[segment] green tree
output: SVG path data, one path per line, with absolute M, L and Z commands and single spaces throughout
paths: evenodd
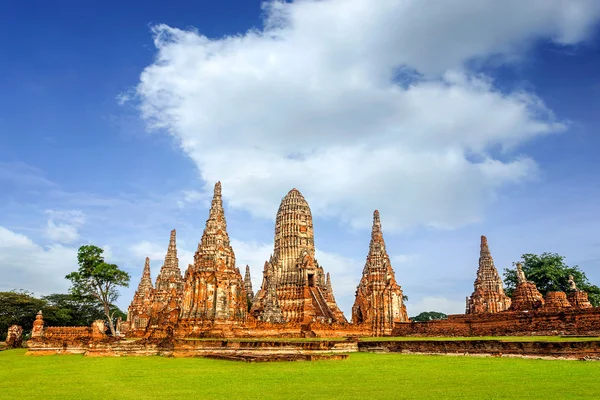
M 89 326 L 93 321 L 105 318 L 103 307 L 101 303 L 94 299 L 86 298 L 80 298 L 76 297 L 71 294 L 61 294 L 57 293 L 41 297 L 47 302 L 47 306 L 44 312 L 44 319 L 49 326 Z
M 551 291 L 560 291 L 569 292 L 568 277 L 572 275 L 576 284 L 579 289 L 587 292 L 591 304 L 596 307 L 600 305 L 600 287 L 591 284 L 583 271 L 577 265 L 573 266 L 568 266 L 565 262 L 565 257 L 555 253 L 546 252 L 540 255 L 530 254 L 523 254 L 521 264 L 527 279 L 535 283 L 542 296 Z M 505 269 L 504 274 L 504 281 L 507 295 L 511 296 L 518 283 L 516 268 Z M 512 266 L 516 265 L 515 261 Z
M 440 320 L 447 319 L 447 315 L 443 313 L 439 312 L 431 311 L 429 312 L 423 312 L 416 316 L 410 318 L 411 321 L 420 322 L 424 322 L 434 320 Z
M 43 310 L 46 306 L 46 301 L 33 297 L 33 293 L 22 290 L 15 290 L 6 292 L 0 292 L 0 341 L 6 338 L 8 327 L 15 324 L 22 326 L 25 334 L 30 332 L 38 311 Z
M 103 255 L 103 249 L 92 245 L 84 245 L 79 248 L 78 253 L 78 259 L 79 269 L 67 275 L 66 278 L 71 281 L 72 285 L 69 292 L 77 299 L 85 299 L 90 300 L 94 299 L 101 304 L 105 315 L 108 321 L 109 327 L 112 335 L 115 335 L 115 328 L 114 319 L 118 313 L 123 313 L 113 304 L 119 296 L 118 286 L 128 287 L 131 276 L 126 272 L 121 270 L 117 265 L 105 262 Z

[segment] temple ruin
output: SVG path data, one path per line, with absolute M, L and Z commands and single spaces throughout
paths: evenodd
M 375 210 L 373 217 L 373 223 L 369 251 L 360 282 L 357 289 L 355 302 L 352 308 L 352 323 L 357 324 L 366 324 L 376 336 L 387 335 L 391 333 L 395 322 L 405 322 L 409 320 L 403 300 L 403 293 L 396 281 L 389 257 L 387 253 L 381 227 L 379 212 Z
M 511 299 L 505 294 L 503 286 L 502 280 L 496 268 L 488 246 L 487 238 L 481 235 L 479 266 L 476 279 L 474 283 L 474 291 L 469 299 L 467 297 L 466 314 L 477 314 L 494 313 L 504 311 L 510 307 Z
M 327 285 L 325 272 L 315 258 L 314 234 L 311 210 L 305 199 L 297 189 L 293 189 L 282 199 L 276 218 L 274 248 L 273 254 L 264 266 L 264 278 L 262 287 L 257 293 L 251 309 L 251 314 L 259 320 L 265 320 L 265 310 L 270 310 L 277 303 L 281 310 L 283 321 L 294 323 L 303 323 L 315 321 L 326 323 L 338 322 L 343 323 L 347 322 L 343 314 L 336 304 L 331 287 Z M 274 287 L 275 291 L 269 290 L 269 286 Z
M 292 189 L 282 200 L 276 215 L 273 253 L 263 265 L 261 286 L 254 294 L 250 266 L 246 265 L 244 277 L 236 265 L 236 257 L 228 234 L 220 182 L 216 182 L 208 218 L 193 261 L 182 275 L 177 254 L 176 231 L 172 229 L 164 262 L 153 285 L 149 261 L 147 257 L 141 278 L 128 310 L 127 320 L 117 322 L 117 336 L 107 336 L 104 321 L 96 321 L 89 327 L 45 327 L 41 310 L 34 321 L 29 350 L 40 354 L 73 353 L 104 355 L 134 354 L 211 355 L 238 357 L 240 352 L 260 359 L 263 345 L 283 357 L 295 352 L 305 356 L 356 349 L 356 338 L 364 336 L 457 336 L 534 335 L 600 335 L 600 308 L 591 306 L 586 292 L 579 290 L 570 276 L 568 292 L 547 292 L 545 298 L 526 276 L 520 264 L 516 264 L 518 283 L 510 299 L 505 292 L 485 236 L 481 236 L 479 260 L 473 293 L 467 299 L 465 314 L 451 315 L 443 321 L 409 322 L 404 301 L 404 294 L 396 279 L 384 241 L 379 212 L 374 212 L 369 248 L 352 309 L 352 323 L 348 322 L 335 301 L 331 276 L 316 259 L 312 214 L 307 201 L 297 189 Z M 346 337 L 347 341 L 331 342 L 324 345 L 272 342 L 245 345 L 230 343 L 225 338 L 260 338 Z M 195 341 L 191 338 L 216 339 L 211 341 Z

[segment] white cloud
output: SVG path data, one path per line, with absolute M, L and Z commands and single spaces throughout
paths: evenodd
M 45 230 L 45 235 L 52 240 L 57 242 L 64 243 L 71 243 L 80 238 L 76 227 L 72 225 L 61 223 L 56 224 L 51 218 L 47 223 Z
M 231 206 L 244 209 L 260 217 L 273 218 L 280 198 L 294 185 L 305 194 L 316 215 L 339 218 L 358 227 L 369 227 L 371 211 L 377 207 L 385 216 L 388 231 L 415 225 L 453 227 L 480 220 L 485 206 L 501 187 L 536 176 L 536 165 L 531 159 L 506 152 L 497 157 L 490 149 L 511 149 L 529 139 L 566 129 L 532 92 L 501 93 L 490 78 L 474 73 L 465 66 L 472 61 L 519 59 L 534 40 L 547 39 L 566 45 L 584 41 L 600 13 L 598 1 L 483 1 L 437 2 L 435 6 L 416 0 L 343 0 L 306 1 L 266 3 L 266 28 L 241 35 L 212 40 L 193 30 L 185 31 L 162 25 L 154 27 L 157 60 L 143 71 L 137 90 L 142 114 L 151 127 L 166 129 L 196 163 L 208 189 L 217 179 L 223 181 L 223 194 Z
M 57 244 L 43 247 L 35 243 L 28 237 L 0 226 L 0 277 L 0 290 L 25 289 L 33 292 L 37 295 L 43 295 L 58 292 L 67 292 L 70 283 L 65 279 L 65 275 L 77 269 L 77 249 Z
M 50 239 L 57 242 L 66 244 L 74 242 L 80 237 L 78 229 L 85 221 L 85 215 L 80 210 L 67 210 L 65 211 L 49 210 L 44 211 L 49 217 L 44 233 Z M 60 222 L 55 222 L 56 220 Z

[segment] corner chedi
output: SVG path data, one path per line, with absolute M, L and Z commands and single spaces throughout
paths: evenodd
M 469 299 L 467 297 L 466 314 L 474 314 L 495 313 L 508 310 L 511 304 L 511 299 L 504 292 L 502 281 L 494 264 L 489 248 L 486 236 L 481 236 L 479 265 L 477 273 L 477 277 L 474 283 L 474 291 Z
M 369 251 L 361 280 L 356 291 L 356 298 L 352 310 L 352 323 L 357 324 L 363 324 L 368 326 L 376 336 L 391 334 L 395 322 L 408 322 L 408 317 L 405 305 L 403 301 L 403 292 L 395 279 L 395 275 L 386 249 L 381 227 L 379 212 L 376 210 L 373 215 L 373 223 Z
M 510 307 L 510 311 L 525 311 L 538 309 L 543 306 L 545 302 L 543 297 L 533 282 L 527 280 L 521 263 L 516 263 L 517 273 L 517 285 L 513 293 L 511 306 Z
M 276 216 L 274 248 L 273 254 L 265 264 L 263 274 L 263 283 L 256 295 L 250 313 L 260 321 L 264 321 L 267 315 L 266 311 L 280 308 L 284 322 L 297 323 L 319 322 L 326 323 L 347 323 L 346 319 L 336 303 L 332 291 L 327 288 L 325 272 L 315 258 L 315 251 L 313 225 L 311 210 L 306 200 L 297 189 L 292 189 L 282 200 Z
M 248 302 L 243 280 L 239 270 L 235 264 L 235 257 L 226 228 L 226 221 L 222 202 L 221 183 L 217 182 L 214 188 L 214 193 L 209 214 L 202 237 L 194 256 L 194 263 L 188 267 L 186 272 L 181 311 L 181 318 L 191 320 L 224 321 L 231 321 L 244 322 L 247 316 Z
M 250 270 L 250 268 L 247 264 L 246 267 L 244 281 L 244 285 L 246 292 L 248 301 L 250 305 L 251 305 L 254 298 L 254 294 L 252 286 Z
M 154 288 L 152 283 L 150 267 L 150 260 L 147 256 L 145 263 L 141 279 L 132 301 L 128 309 L 127 318 L 127 325 L 128 329 L 123 330 L 129 331 L 134 336 L 139 334 L 143 335 L 145 332 L 149 321 L 154 293 Z
M 172 230 L 170 234 L 169 246 L 162 266 L 156 280 L 152 302 L 150 323 L 149 328 L 156 330 L 172 329 L 176 324 L 178 319 L 180 307 L 180 301 L 183 290 L 183 281 L 178 262 L 176 243 L 176 230 Z
M 570 275 L 568 281 L 569 287 L 568 300 L 573 307 L 576 308 L 582 309 L 593 308 L 589 301 L 587 292 L 578 289 L 576 284 L 572 275 Z

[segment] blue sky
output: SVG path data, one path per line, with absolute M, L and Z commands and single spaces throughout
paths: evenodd
M 398 280 L 409 297 L 409 314 L 425 311 L 461 312 L 475 280 L 480 234 L 486 234 L 499 271 L 525 253 L 558 252 L 582 267 L 592 281 L 600 285 L 600 217 L 597 210 L 600 137 L 600 4 L 593 1 L 526 3 L 463 0 L 448 9 L 443 1 L 424 9 L 422 2 L 348 0 L 273 2 L 223 0 L 219 2 L 62 2 L 60 7 L 40 1 L 2 3 L 0 31 L 0 264 L 0 291 L 23 287 L 40 295 L 68 289 L 64 276 L 76 267 L 76 247 L 89 242 L 106 248 L 108 258 L 132 273 L 132 283 L 118 302 L 125 309 L 139 280 L 145 256 L 151 256 L 154 277 L 162 264 L 170 229 L 177 228 L 182 272 L 186 268 L 201 237 L 214 181 L 222 180 L 228 226 L 240 267 L 250 263 L 256 290 L 263 264 L 272 250 L 273 222 L 280 199 L 294 186 L 304 194 L 313 210 L 318 260 L 331 275 L 337 300 L 348 316 L 366 255 L 373 209 L 380 209 L 386 242 Z

